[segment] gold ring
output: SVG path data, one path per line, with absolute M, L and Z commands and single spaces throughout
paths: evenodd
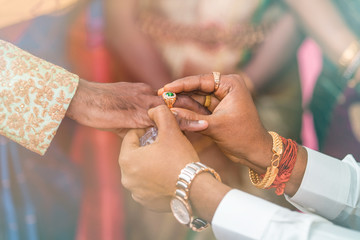
M 176 99 L 176 94 L 172 92 L 164 92 L 162 95 L 163 99 L 167 105 L 169 107 L 167 108 L 172 108 L 174 103 L 175 103 Z
M 214 81 L 215 85 L 214 83 L 214 91 L 215 91 L 219 88 L 220 82 L 220 72 L 211 72 L 213 73 Z
M 211 95 L 206 95 L 204 106 L 205 107 L 209 107 L 211 104 Z

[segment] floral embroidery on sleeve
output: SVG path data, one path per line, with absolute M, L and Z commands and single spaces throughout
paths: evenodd
M 5 41 L 0 40 L 0 134 L 5 136 L 17 142 L 27 148 L 42 155 L 44 154 L 55 134 L 64 116 L 78 85 L 79 77 L 69 72 L 62 68 L 45 61 L 30 54 Z

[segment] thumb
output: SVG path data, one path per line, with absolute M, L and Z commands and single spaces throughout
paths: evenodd
M 122 141 L 121 152 L 125 152 L 133 150 L 140 147 L 139 144 L 140 144 L 139 140 L 141 136 L 145 133 L 145 129 L 131 129 L 133 130 L 129 130 Z
M 169 109 L 166 105 L 160 105 L 156 107 L 149 110 L 148 113 L 150 119 L 154 121 L 158 129 L 158 139 L 162 139 L 164 137 L 168 138 L 175 135 L 182 134 L 178 124 L 174 115 Z
M 208 127 L 208 121 L 209 115 L 202 115 L 186 109 L 180 108 L 172 108 L 171 110 L 174 114 L 182 131 L 203 131 L 207 129 Z

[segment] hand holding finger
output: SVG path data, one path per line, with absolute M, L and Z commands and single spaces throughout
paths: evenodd
M 206 115 L 202 115 L 186 109 L 178 108 L 172 108 L 171 111 L 174 112 L 179 125 L 181 130 L 186 131 L 194 131 L 192 132 L 199 131 L 205 131 L 208 127 L 209 125 L 207 119 L 209 119 Z M 202 133 L 206 134 L 205 132 Z

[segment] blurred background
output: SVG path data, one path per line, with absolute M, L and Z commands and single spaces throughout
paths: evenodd
M 333 156 L 343 158 L 349 152 L 359 159 L 360 111 L 356 63 L 351 77 L 343 76 L 344 68 L 337 61 L 352 42 L 357 42 L 360 26 L 360 5 L 357 1 L 323 0 L 315 1 L 226 0 L 219 1 L 213 0 L 77 0 L 15 1 L 11 3 L 0 0 L 0 37 L 37 56 L 65 68 L 87 80 L 105 83 L 119 81 L 147 83 L 156 90 L 171 81 L 185 76 L 218 71 L 224 74 L 241 74 L 252 93 L 261 118 L 266 128 L 311 148 L 320 150 Z M 0 239 L 74 239 L 78 240 L 101 239 L 135 239 L 214 239 L 210 229 L 200 233 L 195 233 L 177 223 L 171 213 L 156 213 L 148 211 L 133 201 L 129 193 L 122 188 L 120 172 L 117 162 L 121 140 L 112 133 L 81 126 L 65 118 L 46 155 L 41 157 L 2 137 L 0 141 L 1 152 L 8 154 L 1 163 Z M 289 204 L 271 191 L 262 192 L 252 188 L 248 178 L 247 169 L 231 164 L 211 140 L 195 133 L 186 133 L 196 149 L 201 160 L 217 170 L 227 184 L 290 208 Z

